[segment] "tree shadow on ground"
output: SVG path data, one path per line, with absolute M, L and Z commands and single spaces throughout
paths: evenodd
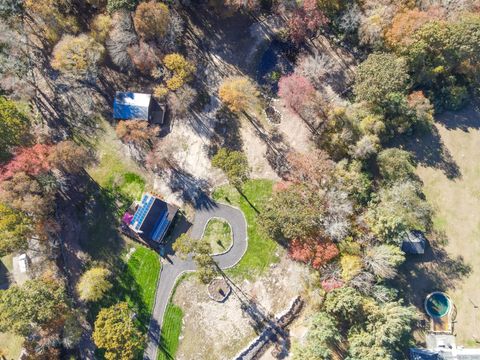
M 215 122 L 214 130 L 214 134 L 211 139 L 211 143 L 208 149 L 208 156 L 213 157 L 221 147 L 236 151 L 242 151 L 243 143 L 240 133 L 240 123 L 238 116 L 224 108 L 223 108 L 218 111 L 216 116 L 218 121 Z
M 396 289 L 402 289 L 402 293 L 407 302 L 415 306 L 420 309 L 423 309 L 423 303 L 426 296 L 433 291 L 447 291 L 455 289 L 459 282 L 465 277 L 469 276 L 472 270 L 470 265 L 466 263 L 461 256 L 452 258 L 443 247 L 437 241 L 432 241 L 432 243 L 428 244 L 423 255 L 408 255 L 404 264 L 400 267 L 398 279 L 396 281 Z
M 6 266 L 0 260 L 0 290 L 4 290 L 9 288 L 10 282 L 9 272 Z
M 289 168 L 287 157 L 287 155 L 291 150 L 289 146 L 284 140 L 282 135 L 275 127 L 269 132 L 267 132 L 258 120 L 244 111 L 245 118 L 251 123 L 260 139 L 267 145 L 266 158 L 269 164 L 279 177 L 284 178 L 288 174 Z
M 210 186 L 207 180 L 197 178 L 186 171 L 177 167 L 173 167 L 170 172 L 169 181 L 168 181 L 170 189 L 174 192 L 179 194 L 182 200 L 187 203 L 192 205 L 195 209 L 208 208 L 214 206 L 215 202 L 208 197 L 208 190 Z
M 168 261 L 172 263 L 170 257 L 175 256 L 175 252 L 172 247 L 176 240 L 183 234 L 187 233 L 193 224 L 185 216 L 182 212 L 178 212 L 175 217 L 174 223 L 170 227 L 170 229 L 165 238 L 164 242 L 165 244 L 163 248 L 163 252 L 162 256 Z
M 235 66 L 241 67 L 245 66 L 245 56 L 237 56 L 240 54 L 245 54 L 252 41 L 249 30 L 255 19 L 244 13 L 238 12 L 233 16 L 220 16 L 206 6 L 206 4 L 201 4 L 192 8 L 187 8 L 188 18 L 194 26 L 201 30 L 203 37 L 201 37 L 195 32 L 191 26 L 187 26 L 186 33 L 186 39 L 192 43 L 193 48 L 197 50 L 199 56 L 203 56 L 207 62 L 213 62 L 214 58 L 212 54 L 226 62 Z M 221 73 L 222 76 L 233 75 L 226 73 Z
M 441 114 L 436 117 L 436 121 L 438 122 L 450 130 L 454 130 L 459 129 L 463 131 L 468 132 L 472 129 L 480 130 L 480 113 L 479 104 L 472 104 L 459 111 L 453 112 L 448 111 Z
M 120 219 L 122 212 L 129 204 L 129 200 L 114 191 L 103 188 L 92 180 L 88 183 L 87 196 L 83 207 L 83 211 L 80 217 L 85 234 L 81 237 L 80 242 L 82 249 L 88 253 L 94 260 L 105 262 L 115 269 L 118 265 L 120 260 L 120 255 L 124 249 L 126 244 L 118 229 Z
M 401 136 L 392 141 L 387 145 L 392 146 L 396 146 L 412 152 L 417 163 L 423 166 L 436 168 L 440 170 L 450 179 L 461 178 L 461 173 L 460 168 L 453 158 L 450 152 L 444 144 L 437 129 L 433 126 L 432 129 L 424 132 L 416 131 L 411 135 Z

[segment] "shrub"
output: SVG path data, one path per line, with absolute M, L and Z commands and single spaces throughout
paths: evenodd
M 103 14 L 99 14 L 93 18 L 91 25 L 91 35 L 96 41 L 100 43 L 104 43 L 109 33 L 112 26 L 112 19 L 109 15 Z
M 135 12 L 134 19 L 135 28 L 139 35 L 146 41 L 162 37 L 166 35 L 169 24 L 170 13 L 168 8 L 165 4 L 152 1 L 147 2 L 143 2 L 138 5 Z
M 107 4 L 107 8 L 108 12 L 113 13 L 118 10 L 124 9 L 127 10 L 133 10 L 137 4 L 137 0 L 108 0 Z
M 76 287 L 79 294 L 81 300 L 89 302 L 93 301 L 97 301 L 104 297 L 107 291 L 112 288 L 112 285 L 108 278 L 111 274 L 109 270 L 101 267 L 95 267 L 86 271 L 81 277 Z
M 89 72 L 96 70 L 97 67 L 103 60 L 105 50 L 103 46 L 97 42 L 91 37 L 83 34 L 76 37 L 69 35 L 65 35 L 55 47 L 53 51 L 53 57 L 51 63 L 53 68 L 62 72 L 74 75 L 84 75 Z
M 246 77 L 231 77 L 224 80 L 220 86 L 219 91 L 219 96 L 223 103 L 233 112 L 242 112 L 251 109 L 258 104 L 258 99 L 259 93 L 255 85 Z

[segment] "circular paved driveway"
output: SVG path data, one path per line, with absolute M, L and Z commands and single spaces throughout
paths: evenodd
M 237 264 L 244 254 L 247 248 L 247 224 L 244 215 L 239 209 L 223 204 L 217 203 L 209 200 L 203 202 L 201 206 L 196 210 L 194 222 L 191 228 L 190 236 L 195 239 L 200 239 L 208 222 L 212 218 L 221 218 L 226 220 L 231 226 L 233 235 L 233 246 L 226 252 L 218 255 L 214 255 L 213 258 L 221 269 L 226 269 L 232 267 Z M 178 277 L 185 271 L 193 271 L 197 268 L 191 256 L 185 260 L 183 260 L 176 256 L 171 256 L 162 266 L 157 286 L 156 295 L 152 317 L 150 321 L 148 335 L 147 346 L 144 353 L 144 360 L 157 360 L 157 355 L 158 347 L 161 341 L 161 326 L 166 308 L 173 288 Z

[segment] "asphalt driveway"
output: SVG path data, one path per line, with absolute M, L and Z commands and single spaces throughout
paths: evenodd
M 212 256 L 221 269 L 227 269 L 237 264 L 245 253 L 248 244 L 247 237 L 247 224 L 244 215 L 239 209 L 223 204 L 218 203 L 208 200 L 203 203 L 196 211 L 194 221 L 190 231 L 190 236 L 195 239 L 200 239 L 209 220 L 213 218 L 221 218 L 226 220 L 231 225 L 233 236 L 233 245 L 227 252 Z M 178 277 L 183 273 L 187 271 L 193 271 L 197 268 L 191 257 L 183 260 L 173 254 L 163 263 L 158 283 L 157 284 L 156 297 L 153 311 L 149 326 L 147 346 L 144 353 L 144 360 L 156 360 L 161 337 L 161 327 L 165 311 L 173 288 Z

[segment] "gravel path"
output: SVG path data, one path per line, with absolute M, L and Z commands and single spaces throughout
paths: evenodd
M 243 214 L 239 209 L 205 199 L 200 207 L 196 210 L 194 222 L 192 226 L 190 236 L 195 239 L 201 238 L 208 222 L 212 218 L 222 218 L 229 222 L 232 229 L 233 237 L 233 245 L 228 251 L 222 254 L 212 256 L 221 269 L 226 269 L 232 267 L 237 264 L 244 254 L 247 248 L 247 225 L 246 220 Z M 157 287 L 155 303 L 151 320 L 149 326 L 147 346 L 144 353 L 143 360 L 156 360 L 158 347 L 161 341 L 161 326 L 166 308 L 173 288 L 178 277 L 183 273 L 187 271 L 193 271 L 197 268 L 191 257 L 183 260 L 174 255 L 167 257 L 167 262 L 163 263 Z

